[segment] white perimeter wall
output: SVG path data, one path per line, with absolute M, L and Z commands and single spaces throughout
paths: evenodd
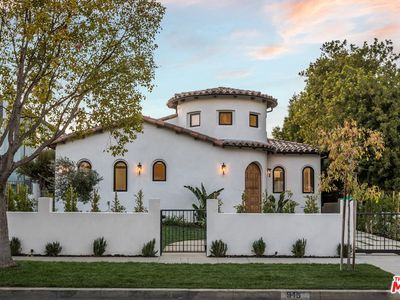
M 207 207 L 207 251 L 209 256 L 212 241 L 221 239 L 228 245 L 228 250 L 227 255 L 254 255 L 252 252 L 252 243 L 262 237 L 266 244 L 266 251 L 265 255 L 282 255 L 291 255 L 292 246 L 297 239 L 303 238 L 307 239 L 306 252 L 306 256 L 337 256 L 336 250 L 341 238 L 341 214 L 254 214 L 218 213 L 217 204 L 215 200 L 208 200 Z
M 59 241 L 63 249 L 61 255 L 93 255 L 93 242 L 96 238 L 104 237 L 108 245 L 105 254 L 136 255 L 140 255 L 143 245 L 154 238 L 156 239 L 156 249 L 159 249 L 160 225 L 160 201 L 156 199 L 150 201 L 149 213 L 63 213 L 51 212 L 52 208 L 52 198 L 39 198 L 38 212 L 7 212 L 10 237 L 18 237 L 22 243 L 22 253 L 29 254 L 32 248 L 35 254 L 44 254 L 45 246 L 48 242 Z

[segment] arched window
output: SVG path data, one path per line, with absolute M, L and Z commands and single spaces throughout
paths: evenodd
M 314 169 L 311 167 L 306 167 L 303 169 L 302 176 L 302 192 L 305 193 L 314 193 Z
M 166 166 L 164 162 L 162 161 L 155 161 L 153 165 L 153 181 L 166 181 Z
M 114 164 L 114 191 L 117 191 L 122 192 L 127 191 L 127 165 L 124 161 L 119 161 Z
M 84 160 L 79 161 L 78 166 L 78 170 L 81 171 L 86 172 L 91 170 L 92 168 L 91 163 L 87 160 L 84 159 Z
M 275 167 L 273 170 L 273 193 L 281 193 L 285 191 L 285 173 L 283 168 L 281 167 Z

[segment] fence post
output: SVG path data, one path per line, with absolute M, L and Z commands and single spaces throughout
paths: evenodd
M 47 214 L 53 211 L 53 202 L 52 198 L 48 197 L 40 197 L 38 200 L 38 213 L 45 214 Z

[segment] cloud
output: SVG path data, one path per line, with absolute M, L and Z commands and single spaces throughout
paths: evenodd
M 227 79 L 242 79 L 250 76 L 254 73 L 253 72 L 252 70 L 240 69 L 242 70 L 237 70 L 225 71 L 220 73 L 215 77 L 220 80 Z
M 261 60 L 272 59 L 281 55 L 289 51 L 291 49 L 285 45 L 266 45 L 268 46 L 263 46 L 250 48 L 249 52 L 248 50 L 248 55 L 253 58 Z
M 375 37 L 396 39 L 400 38 L 400 19 L 398 15 L 400 11 L 400 0 L 284 0 L 271 3 L 264 6 L 264 11 L 271 20 L 280 38 L 280 42 L 272 45 L 265 45 L 254 47 L 247 54 L 255 59 L 271 59 L 292 52 L 297 51 L 306 45 L 311 44 L 320 44 L 326 41 L 338 39 L 347 39 L 352 42 L 359 43 L 367 40 L 371 40 Z

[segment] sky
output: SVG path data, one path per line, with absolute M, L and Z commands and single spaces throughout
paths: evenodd
M 155 73 L 154 88 L 152 92 L 146 94 L 147 98 L 143 104 L 143 114 L 155 117 L 161 117 L 175 112 L 166 107 L 166 102 L 176 93 L 222 86 L 260 91 L 278 99 L 278 105 L 273 112 L 268 114 L 268 135 L 273 127 L 282 125 L 287 112 L 289 99 L 304 88 L 304 78 L 297 75 L 320 56 L 320 47 L 326 41 L 347 39 L 349 42 L 360 45 L 365 41 L 372 42 L 375 37 L 379 39 L 393 39 L 396 50 L 400 49 L 398 44 L 400 36 L 400 0 L 159 0 L 166 8 L 161 30 L 156 40 L 158 47 L 155 53 L 155 60 L 158 66 Z

